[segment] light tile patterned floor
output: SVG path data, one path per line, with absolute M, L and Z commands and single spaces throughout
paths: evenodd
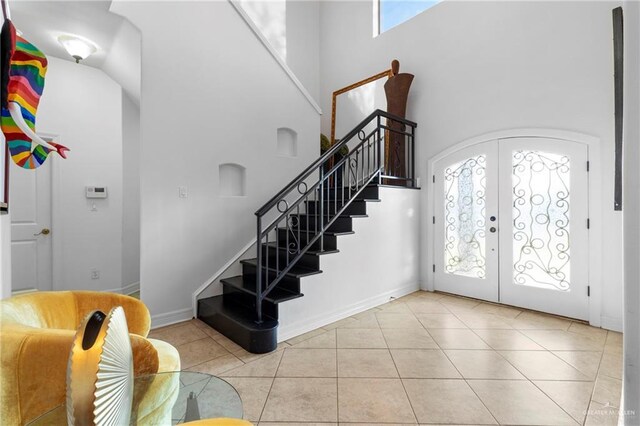
M 222 377 L 233 385 L 242 397 L 246 419 L 262 426 L 299 423 L 324 425 L 358 423 L 412 424 L 615 425 L 620 401 L 622 364 L 622 335 L 561 318 L 444 294 L 420 291 L 281 343 L 275 352 L 264 355 L 252 355 L 197 319 L 152 331 L 151 336 L 172 343 L 180 352 L 183 369 L 208 373 Z

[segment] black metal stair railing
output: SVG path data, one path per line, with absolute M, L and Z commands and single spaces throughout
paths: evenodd
M 287 273 L 306 253 L 324 251 L 324 234 L 365 187 L 373 182 L 415 187 L 415 123 L 377 109 L 323 155 L 314 162 L 255 213 L 257 217 L 256 317 L 258 322 L 262 321 L 262 307 L 264 299 Z M 346 157 L 339 154 L 343 146 L 353 145 Z

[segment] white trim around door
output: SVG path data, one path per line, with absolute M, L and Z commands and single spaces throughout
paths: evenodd
M 433 243 L 436 229 L 432 224 L 431 217 L 436 216 L 435 193 L 432 178 L 435 172 L 435 166 L 439 160 L 454 155 L 457 151 L 493 140 L 502 140 L 516 138 L 542 138 L 557 139 L 587 145 L 590 159 L 600 159 L 600 140 L 595 137 L 570 131 L 550 129 L 513 129 L 489 133 L 471 138 L 452 146 L 431 158 L 428 162 L 427 167 L 428 184 L 426 185 L 427 206 L 425 214 L 429 224 L 426 228 L 426 261 L 428 265 L 433 265 L 435 260 Z M 600 182 L 602 173 L 600 161 L 591 161 L 588 179 L 593 184 L 589 185 L 588 196 L 589 215 L 591 226 L 589 233 L 589 266 L 588 281 L 590 288 L 588 319 L 592 326 L 601 326 L 602 280 L 602 267 L 601 263 L 602 245 L 602 220 L 601 187 L 595 183 Z M 434 279 L 435 275 L 431 267 L 424 269 L 426 273 L 426 290 L 434 290 Z

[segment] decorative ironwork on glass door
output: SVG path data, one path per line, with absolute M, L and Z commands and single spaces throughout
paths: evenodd
M 444 170 L 445 213 L 444 217 L 445 235 L 444 255 L 445 255 L 444 269 L 446 273 L 484 279 L 486 275 L 485 240 L 486 204 L 485 196 L 486 188 L 486 155 L 482 154 L 454 164 Z
M 514 151 L 512 156 L 513 210 L 513 277 L 516 284 L 570 292 L 570 157 L 552 153 L 537 151 Z

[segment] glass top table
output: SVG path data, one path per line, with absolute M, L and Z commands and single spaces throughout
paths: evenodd
M 171 411 L 171 419 L 167 418 L 164 423 L 173 425 L 195 420 L 221 417 L 242 419 L 243 415 L 242 402 L 236 390 L 232 385 L 220 378 L 204 373 L 181 371 L 141 376 L 135 378 L 134 389 L 133 407 L 140 406 L 146 395 L 145 390 L 155 382 L 161 380 L 175 383 L 169 387 L 174 387 L 176 392 L 168 398 L 175 398 Z M 28 425 L 62 425 L 67 424 L 66 413 L 66 405 L 62 404 L 32 421 Z M 131 425 L 143 424 L 145 415 L 137 412 L 135 408 L 131 417 Z M 143 422 L 138 422 L 138 416 L 142 416 Z M 152 424 L 158 424 L 156 419 Z

